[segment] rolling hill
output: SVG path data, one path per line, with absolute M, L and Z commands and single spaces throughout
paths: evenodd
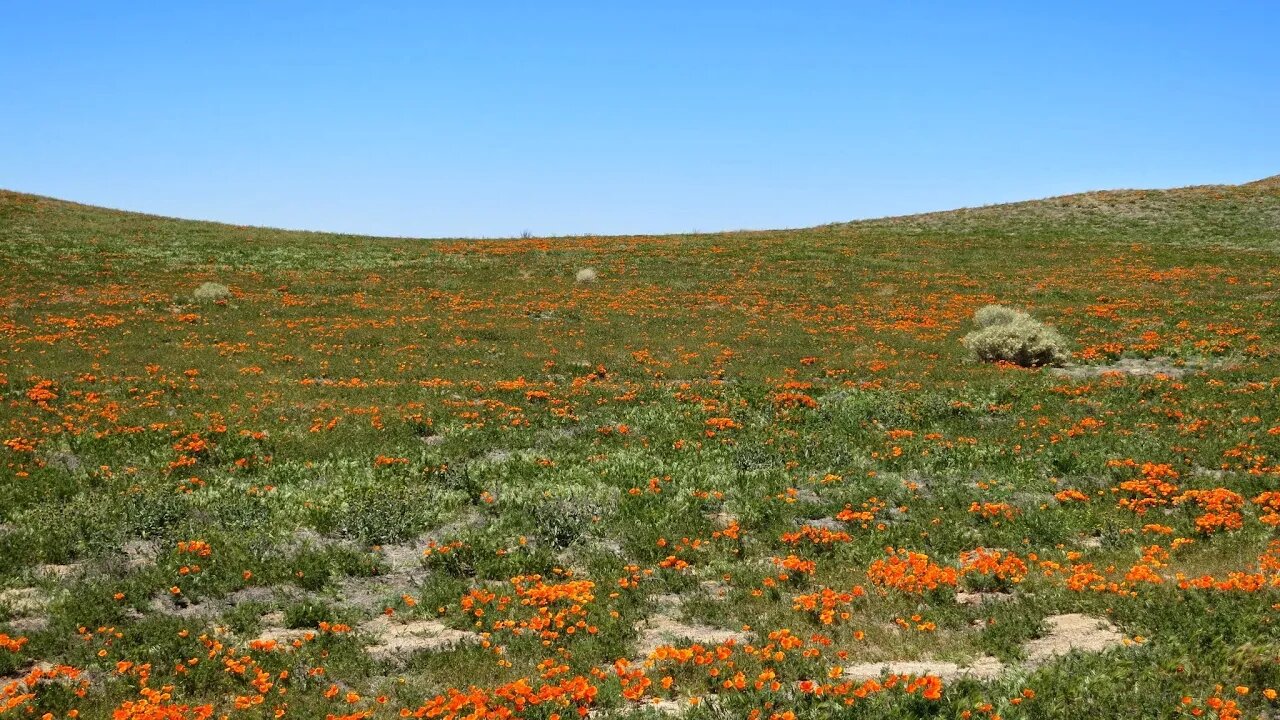
M 1272 716 L 1280 683 L 1280 402 L 1280 176 L 1241 185 L 1092 192 L 1034 201 L 790 230 L 683 235 L 484 239 L 371 238 L 176 220 L 3 191 L 0 198 L 0 714 L 133 718 L 619 717 L 663 713 L 700 717 L 1098 718 Z M 962 341 L 979 309 L 994 303 L 1020 309 L 1060 330 L 1071 346 L 1062 368 L 979 362 Z

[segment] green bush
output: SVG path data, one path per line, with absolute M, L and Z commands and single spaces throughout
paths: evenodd
M 385 482 L 365 481 L 345 488 L 333 494 L 328 503 L 319 504 L 312 510 L 317 529 L 327 533 L 334 533 L 368 546 L 403 542 L 438 524 L 442 512 L 451 506 L 449 495 L 424 485 L 412 484 L 399 480 L 389 480 Z
M 1024 312 L 997 305 L 992 305 L 979 309 L 975 314 L 975 322 L 979 329 L 965 336 L 962 343 L 984 362 L 1008 362 L 1024 367 L 1034 367 L 1063 364 L 1070 355 L 1065 338 L 1054 329 L 1036 320 Z
M 557 549 L 567 548 L 591 529 L 593 524 L 602 513 L 601 507 L 589 499 L 570 497 L 553 497 L 532 505 L 529 509 L 531 516 L 534 520 L 538 539 Z
M 577 484 L 569 484 L 553 488 L 528 487 L 524 488 L 507 488 L 505 499 L 507 508 L 518 509 L 518 514 L 512 520 L 523 528 L 539 545 L 560 550 L 567 548 L 581 538 L 591 535 L 597 522 L 606 514 L 605 493 Z

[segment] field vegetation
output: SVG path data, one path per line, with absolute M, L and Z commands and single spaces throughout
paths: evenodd
M 326 235 L 166 219 L 0 192 L 0 718 L 581 718 L 585 717 L 802 718 L 1273 718 L 1280 704 L 1280 182 L 1156 191 L 1097 192 L 1033 202 L 790 231 L 671 236 L 421 240 Z M 990 304 L 980 324 L 1042 323 L 1054 333 L 1052 355 L 1019 364 L 976 354 L 974 313 Z

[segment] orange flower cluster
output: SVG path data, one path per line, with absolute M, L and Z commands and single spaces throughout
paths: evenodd
M 197 433 L 192 433 L 183 437 L 173 444 L 172 448 L 180 453 L 195 455 L 207 452 L 211 446 L 208 440 L 202 437 Z
M 179 541 L 177 544 L 177 552 L 180 554 L 189 554 L 204 558 L 210 557 L 212 550 L 208 543 L 202 540 L 191 540 L 189 541 Z
M 1192 578 L 1186 577 L 1180 574 L 1177 576 L 1179 589 L 1213 590 L 1221 592 L 1238 592 L 1253 593 L 1268 589 L 1280 588 L 1280 575 L 1266 575 L 1259 573 L 1251 573 L 1236 571 L 1232 571 L 1220 580 L 1212 575 L 1204 575 Z
M 112 714 L 113 720 L 207 720 L 215 715 L 213 705 L 190 706 L 171 703 L 171 693 L 168 689 L 157 690 L 144 687 L 140 689 L 141 699 L 124 701 Z
M 541 575 L 516 576 L 510 580 L 516 595 L 500 595 L 482 588 L 473 588 L 459 600 L 463 612 L 477 618 L 477 626 L 489 610 L 500 616 L 491 622 L 490 627 L 493 632 L 508 632 L 518 637 L 526 633 L 533 633 L 546 644 L 582 632 L 591 636 L 598 632 L 598 627 L 587 622 L 588 607 L 595 599 L 594 591 L 595 583 L 587 580 L 571 580 L 561 583 L 546 583 Z M 515 604 L 532 610 L 511 615 Z
M 636 702 L 642 701 L 652 684 L 652 680 L 647 676 L 643 668 L 629 669 L 629 662 L 624 657 L 615 661 L 613 668 L 620 686 L 621 694 L 624 699 Z
M 1019 509 L 1006 503 L 980 503 L 974 500 L 969 507 L 969 512 L 977 515 L 984 519 L 991 520 L 1003 519 L 1006 520 L 1012 520 L 1020 513 Z
M 1122 482 L 1117 486 L 1119 490 L 1135 496 L 1119 499 L 1118 506 L 1142 515 L 1152 508 L 1168 505 L 1179 488 L 1172 481 L 1179 479 L 1179 473 L 1166 464 L 1144 463 L 1141 467 L 1142 478 Z
M 11 637 L 4 633 L 0 633 L 0 649 L 6 650 L 13 653 L 18 653 L 29 640 L 25 637 Z
M 731 418 L 725 417 L 714 417 L 706 419 L 705 423 L 708 429 L 707 436 L 713 436 L 716 431 L 724 431 L 736 429 L 740 429 L 742 425 Z
M 1057 501 L 1061 503 L 1074 502 L 1089 502 L 1089 497 L 1084 493 L 1077 489 L 1066 489 L 1055 494 L 1054 496 Z
M 1213 590 L 1223 592 L 1243 592 L 1250 593 L 1270 589 L 1280 588 L 1280 540 L 1271 540 L 1267 549 L 1257 560 L 1257 568 L 1256 572 L 1234 571 L 1219 579 L 1212 575 L 1206 575 L 1190 578 L 1179 573 L 1177 577 L 1179 589 Z
M 877 498 L 873 497 L 861 504 L 860 510 L 854 510 L 851 504 L 846 506 L 835 515 L 835 519 L 843 522 L 860 524 L 862 529 L 869 529 L 877 516 L 887 505 Z
M 1190 696 L 1184 696 L 1181 700 L 1179 710 L 1181 715 L 1199 718 L 1204 717 L 1213 717 L 1219 720 L 1239 720 L 1242 716 L 1242 712 L 1235 700 L 1221 698 L 1223 688 L 1218 687 L 1215 692 L 1202 702 L 1198 702 Z M 1237 686 L 1237 694 L 1244 695 L 1248 693 L 1248 688 L 1244 686 Z
M 1243 525 L 1243 517 L 1240 511 L 1244 503 L 1244 496 L 1225 488 L 1216 488 L 1211 490 L 1189 490 L 1172 499 L 1175 505 L 1191 502 L 1199 506 L 1205 512 L 1196 518 L 1195 523 L 1198 530 L 1207 535 L 1220 531 L 1239 530 Z
M 931 562 L 928 555 L 905 550 L 896 551 L 892 548 L 886 548 L 889 558 L 873 561 L 867 571 L 867 576 L 872 583 L 881 588 L 891 588 L 909 594 L 922 594 L 948 586 L 953 587 L 957 585 L 958 574 L 955 568 L 941 566 Z
M 942 698 L 943 683 L 940 678 L 933 676 L 890 675 L 882 681 L 870 680 L 859 683 L 849 681 L 837 683 L 823 684 L 811 680 L 801 681 L 797 687 L 800 692 L 822 697 L 841 698 L 844 705 L 853 705 L 858 701 L 886 691 L 896 690 L 908 695 L 918 694 L 925 700 L 936 701 Z
M 1273 527 L 1280 526 L 1280 492 L 1274 491 L 1264 491 L 1252 499 L 1252 503 L 1261 507 L 1261 514 L 1258 518 L 1260 522 Z
M 795 392 L 777 392 L 772 395 L 772 400 L 775 405 L 785 408 L 800 408 L 800 407 L 813 409 L 818 407 L 817 401 L 807 394 Z
M 1267 549 L 1258 559 L 1257 564 L 1260 571 L 1272 573 L 1280 573 L 1280 540 L 1271 540 Z
M 783 534 L 780 538 L 782 542 L 793 546 L 805 542 L 816 547 L 830 547 L 839 543 L 846 543 L 852 541 L 852 537 L 845 531 L 834 531 L 826 528 L 809 525 L 804 525 L 800 530 Z
M 687 647 L 659 646 L 648 658 L 643 669 L 632 669 L 626 659 L 615 661 L 614 672 L 622 685 L 624 697 L 637 701 L 643 700 L 647 689 L 653 684 L 648 675 L 651 670 L 662 674 L 661 685 L 664 690 L 671 690 L 675 680 L 669 673 L 676 668 L 703 668 L 707 690 L 721 694 L 735 692 L 778 693 L 789 692 L 792 684 L 784 684 L 779 674 L 788 657 L 797 654 L 804 659 L 815 660 L 821 657 L 822 648 L 832 644 L 832 639 L 815 633 L 807 640 L 784 628 L 770 632 L 762 645 L 738 645 L 732 640 L 710 647 L 696 644 Z M 765 666 L 748 674 L 749 662 Z M 775 701 L 765 694 L 765 707 L 772 707 Z
M 598 688 L 585 676 L 575 676 L 555 683 L 542 683 L 535 686 L 525 678 L 487 690 L 475 687 L 462 691 L 451 688 L 445 694 L 434 697 L 413 710 L 403 709 L 399 715 L 406 718 L 439 718 L 443 720 L 490 718 L 498 720 L 526 717 L 531 710 L 537 708 L 541 717 L 544 713 L 557 718 L 556 710 L 570 711 L 577 716 L 585 716 L 597 698 Z
M 659 562 L 659 567 L 666 569 L 672 569 L 678 572 L 682 572 L 690 567 L 690 563 L 682 559 L 675 555 L 670 555 Z
M 13 452 L 26 453 L 34 452 L 36 445 L 34 441 L 19 437 L 6 439 L 3 444 Z
M 55 390 L 55 383 L 51 380 L 44 379 L 39 381 L 25 393 L 26 397 L 31 401 L 40 406 L 44 406 L 51 402 L 59 397 Z
M 691 556 L 700 551 L 704 545 L 704 539 L 697 538 L 682 537 L 673 544 L 665 538 L 659 538 L 656 546 L 666 548 L 670 546 L 672 553 L 658 563 L 660 568 L 672 569 L 682 573 L 693 564 L 680 555 Z M 651 482 L 657 482 L 656 478 Z
M 846 609 L 857 599 L 865 596 L 865 589 L 861 586 L 855 586 L 849 591 L 836 591 L 825 587 L 815 593 L 799 595 L 793 599 L 793 609 L 814 615 L 819 622 L 825 625 L 830 625 L 849 620 L 852 614 Z
M 587 580 L 573 581 L 557 584 L 544 584 L 542 576 L 516 576 L 511 581 L 523 605 L 544 607 L 561 600 L 568 600 L 574 603 L 583 604 L 590 603 L 594 598 L 593 591 L 594 583 Z
M 1106 577 L 1096 571 L 1092 563 L 1073 564 L 1066 582 L 1067 588 L 1074 592 L 1081 592 L 1087 589 L 1097 592 L 1119 591 L 1119 586 L 1115 583 L 1108 584 Z
M 667 645 L 660 646 L 653 651 L 648 659 L 652 663 L 659 663 L 667 661 L 677 664 L 700 666 L 710 665 L 716 662 L 729 660 L 733 655 L 736 644 L 732 639 L 709 649 L 699 644 L 692 645 L 686 648 Z
M 962 575 L 975 574 L 994 577 L 1000 580 L 1005 580 L 1015 584 L 1023 581 L 1028 573 L 1028 566 L 1020 557 L 1011 552 L 994 551 L 979 547 L 970 551 L 962 552 L 960 556 L 960 571 Z
M 720 530 L 713 531 L 712 535 L 713 539 L 722 539 L 739 540 L 741 537 L 741 527 L 739 521 L 734 520 Z
M 423 552 L 423 557 L 429 557 L 436 554 L 443 555 L 447 555 L 466 547 L 465 543 L 460 540 L 451 541 L 447 543 L 441 544 L 434 540 L 428 542 L 427 548 Z
M 774 564 L 790 572 L 805 575 L 812 575 L 816 570 L 816 563 L 790 553 L 786 558 L 771 558 Z
M 1124 579 L 1126 583 L 1130 585 L 1147 584 L 1163 584 L 1164 578 L 1155 571 L 1152 566 L 1144 563 L 1137 563 L 1130 568 L 1127 572 Z
M 28 714 L 33 714 L 34 709 L 32 705 L 42 684 L 59 679 L 73 681 L 79 679 L 80 671 L 76 668 L 64 665 L 56 665 L 47 669 L 40 666 L 34 667 L 23 676 L 12 679 L 6 678 L 0 681 L 0 715 L 5 715 L 9 711 L 21 708 Z M 87 683 L 83 680 L 80 685 L 82 690 Z

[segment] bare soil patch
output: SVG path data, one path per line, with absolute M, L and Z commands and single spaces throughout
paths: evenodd
M 479 642 L 481 638 L 475 633 L 453 629 L 436 620 L 417 620 L 398 624 L 385 616 L 361 624 L 357 629 L 374 637 L 378 640 L 365 648 L 371 657 L 380 660 L 406 658 L 420 651 L 432 651 L 444 649 L 463 643 Z

